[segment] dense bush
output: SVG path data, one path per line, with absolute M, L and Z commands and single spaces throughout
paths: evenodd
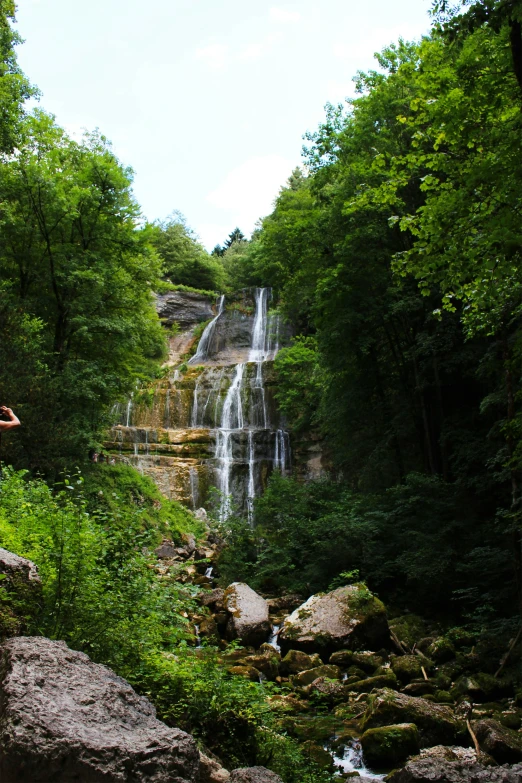
M 138 505 L 124 501 L 109 508 L 88 508 L 82 474 L 66 478 L 55 493 L 41 480 L 27 480 L 23 473 L 4 468 L 0 489 L 0 546 L 32 560 L 38 566 L 43 582 L 44 602 L 33 631 L 51 638 L 65 639 L 73 648 L 83 650 L 95 660 L 106 663 L 124 675 L 129 673 L 147 651 L 171 647 L 190 635 L 183 612 L 193 604 L 191 592 L 173 580 L 158 580 L 152 568 L 151 548 L 157 545 L 158 531 L 147 523 L 147 511 Z

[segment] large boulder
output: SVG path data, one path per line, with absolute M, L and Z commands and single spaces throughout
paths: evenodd
M 468 748 L 438 746 L 425 751 L 408 761 L 404 767 L 391 773 L 386 779 L 387 783 L 520 783 L 522 779 L 522 763 L 512 767 L 505 766 L 501 767 L 489 766 L 477 760 L 475 752 Z
M 453 743 L 465 729 L 458 721 L 450 708 L 419 697 L 414 697 L 386 688 L 377 691 L 370 696 L 367 712 L 364 717 L 363 724 L 364 729 L 403 723 L 414 723 L 419 730 L 420 741 L 421 747 Z
M 37 612 L 40 606 L 42 585 L 36 566 L 29 560 L 18 556 L 7 550 L 0 548 L 0 642 L 10 637 L 18 635 L 24 632 L 27 626 L 27 620 Z
M 227 637 L 231 640 L 239 639 L 243 644 L 258 647 L 267 640 L 271 627 L 269 619 L 269 611 L 267 601 L 259 595 L 246 584 L 237 582 L 232 584 L 226 589 L 223 599 L 223 603 L 228 616 L 228 620 L 226 629 Z
M 255 767 L 235 769 L 231 774 L 229 783 L 283 783 L 282 779 L 277 775 L 264 767 L 257 766 Z
M 38 637 L 19 637 L 7 641 L 0 650 L 0 778 L 3 783 L 62 783 L 76 781 L 87 783 L 111 783 L 133 781 L 164 783 L 197 783 L 199 772 L 199 753 L 192 737 L 179 729 L 170 728 L 155 718 L 155 709 L 146 698 L 138 696 L 129 684 L 104 666 L 93 663 L 85 654 L 70 650 L 65 643 Z
M 506 727 L 494 720 L 490 719 L 485 719 L 479 721 L 473 722 L 473 728 L 481 749 L 490 755 L 499 763 L 514 763 L 522 761 L 522 734 L 519 732 Z
M 419 752 L 419 739 L 417 727 L 413 724 L 401 724 L 370 729 L 364 732 L 360 740 L 366 762 L 372 767 L 381 768 L 392 767 L 404 761 L 409 757 Z
M 279 636 L 279 643 L 284 651 L 291 648 L 309 652 L 320 652 L 323 657 L 343 648 L 376 650 L 388 645 L 390 639 L 385 607 L 364 585 L 359 584 L 339 588 L 327 594 L 318 594 L 311 597 L 288 617 Z

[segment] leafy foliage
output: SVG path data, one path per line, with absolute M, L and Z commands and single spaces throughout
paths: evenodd
M 163 275 L 173 284 L 187 286 L 192 289 L 217 291 L 222 290 L 224 283 L 224 278 L 222 265 L 209 255 L 198 241 L 181 214 L 175 212 L 167 221 L 155 223 L 151 228 L 151 235 L 152 241 L 161 259 Z
M 159 582 L 151 568 L 150 548 L 157 545 L 158 530 L 146 525 L 146 512 L 140 505 L 124 502 L 114 503 L 110 509 L 101 507 L 90 510 L 83 492 L 84 480 L 80 473 L 64 479 L 62 487 L 54 494 L 42 480 L 25 480 L 23 473 L 5 469 L 0 488 L 0 545 L 35 562 L 41 574 L 44 592 L 44 604 L 34 630 L 51 638 L 63 639 L 75 649 L 82 649 L 95 660 L 106 663 L 125 676 L 137 665 L 145 652 L 172 646 L 189 635 L 186 619 L 181 615 L 191 603 L 191 594 L 174 580 Z
M 164 337 L 152 303 L 151 289 L 160 271 L 156 256 L 149 246 L 147 231 L 137 229 L 139 210 L 131 195 L 131 172 L 121 166 L 100 134 L 87 135 L 81 143 L 73 142 L 45 113 L 38 111 L 24 121 L 22 143 L 18 154 L 1 163 L 0 197 L 2 202 L 0 268 L 4 282 L 1 292 L 1 309 L 4 314 L 2 343 L 12 340 L 12 323 L 31 324 L 32 338 L 24 343 L 23 354 L 34 354 L 30 362 L 36 370 L 36 389 L 14 382 L 12 405 L 31 407 L 46 425 L 29 429 L 17 441 L 20 449 L 6 452 L 11 461 L 48 470 L 85 455 L 89 444 L 96 441 L 107 422 L 110 406 L 130 392 L 139 376 L 146 377 L 164 353 Z M 2 377 L 15 377 L 19 357 L 11 350 L 11 364 L 3 362 Z M 35 409 L 35 391 L 42 397 Z M 28 425 L 35 423 L 34 414 L 29 414 Z

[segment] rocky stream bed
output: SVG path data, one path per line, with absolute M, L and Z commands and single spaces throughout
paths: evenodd
M 245 583 L 232 583 L 226 588 L 215 586 L 221 542 L 210 532 L 202 542 L 187 535 L 180 546 L 166 539 L 156 551 L 158 576 L 200 585 L 200 611 L 191 618 L 195 647 L 211 645 L 219 649 L 221 662 L 231 676 L 247 678 L 270 690 L 268 698 L 282 730 L 298 740 L 309 758 L 342 780 L 384 780 L 394 783 L 477 783 L 481 781 L 522 782 L 522 708 L 507 677 L 483 670 L 484 663 L 469 634 L 435 635 L 419 616 L 405 615 L 389 620 L 383 603 L 362 584 L 347 585 L 330 592 L 309 597 L 294 595 L 268 597 L 259 595 Z M 0 779 L 5 783 L 24 781 L 118 781 L 135 780 L 180 783 L 282 783 L 272 771 L 259 767 L 227 771 L 217 756 L 199 751 L 192 737 L 157 720 L 153 705 L 107 668 L 91 662 L 85 654 L 70 650 L 64 643 L 23 635 L 23 621 L 14 611 L 3 617 L 2 636 L 11 636 L 0 648 Z M 0 572 L 27 603 L 42 589 L 34 564 L 0 549 Z

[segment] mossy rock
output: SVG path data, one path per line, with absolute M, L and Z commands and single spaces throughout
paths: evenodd
M 365 679 L 366 675 L 365 671 L 356 666 L 350 666 L 347 670 L 346 674 L 348 678 L 355 677 L 360 680 Z
M 473 723 L 473 728 L 481 748 L 487 753 L 494 758 L 497 763 L 502 764 L 513 764 L 522 761 L 522 737 L 520 733 L 504 726 L 495 720 L 488 719 L 474 722 Z
M 310 655 L 298 650 L 289 650 L 285 656 L 281 661 L 280 668 L 281 674 L 285 675 L 292 674 L 297 674 L 303 671 L 315 668 L 322 665 L 322 661 L 318 654 Z
M 428 656 L 438 663 L 444 663 L 451 660 L 456 657 L 456 652 L 454 644 L 446 637 L 439 637 L 433 641 L 431 645 L 428 647 L 427 652 Z
M 330 665 L 322 665 L 309 670 L 304 671 L 290 678 L 292 686 L 297 687 L 304 687 L 310 685 L 315 680 L 322 677 L 335 680 L 340 680 L 341 674 L 339 667 Z
M 479 672 L 470 676 L 461 676 L 456 682 L 451 691 L 452 696 L 456 699 L 461 698 L 470 698 L 476 703 L 486 703 L 498 698 L 509 695 L 510 691 L 509 684 L 497 679 L 491 675 Z
M 390 645 L 390 637 L 384 604 L 362 583 L 343 587 L 326 594 L 318 594 L 311 597 L 287 618 L 278 641 L 284 650 L 298 649 L 308 653 L 319 651 L 323 657 L 341 649 L 364 650 L 379 650 Z
M 421 747 L 427 747 L 439 744 L 453 744 L 461 735 L 466 736 L 465 725 L 458 721 L 450 708 L 444 705 L 434 703 L 427 698 L 414 697 L 388 689 L 378 691 L 370 696 L 367 710 L 363 720 L 363 728 L 365 729 L 401 723 L 415 723 L 419 731 Z
M 420 749 L 419 733 L 416 725 L 412 723 L 403 723 L 394 725 L 369 729 L 365 731 L 360 740 L 363 749 L 364 757 L 368 765 L 377 768 L 391 767 L 404 761 L 410 756 L 418 753 Z
M 423 656 L 415 655 L 405 655 L 403 656 L 392 656 L 391 661 L 391 667 L 400 682 L 406 684 L 415 679 L 423 678 L 422 666 L 427 673 L 433 668 L 433 664 L 430 660 Z
M 454 702 L 454 700 L 450 692 L 446 690 L 442 690 L 438 689 L 433 695 L 437 703 L 450 704 Z
M 382 666 L 384 662 L 384 658 L 371 652 L 365 651 L 363 652 L 355 652 L 352 657 L 351 665 L 357 666 L 366 673 L 370 674 L 374 674 L 378 668 Z
M 407 614 L 395 618 L 389 621 L 390 630 L 394 632 L 398 639 L 406 644 L 410 649 L 420 639 L 426 636 L 427 628 L 425 621 L 420 616 L 413 614 Z
M 438 689 L 436 683 L 432 681 L 418 678 L 420 679 L 413 680 L 407 685 L 402 688 L 403 692 L 412 696 L 419 696 L 424 697 L 428 695 L 434 695 Z
M 390 670 L 385 674 L 367 678 L 350 684 L 348 689 L 359 693 L 364 692 L 370 692 L 377 689 L 388 688 L 394 689 L 398 687 L 397 679 L 394 673 Z
M 330 656 L 329 663 L 335 665 L 342 667 L 349 667 L 352 663 L 352 659 L 354 654 L 352 650 L 347 649 L 345 650 L 339 650 L 335 652 Z
M 251 666 L 245 665 L 237 665 L 228 667 L 227 671 L 231 674 L 235 676 L 239 676 L 249 680 L 253 682 L 259 682 L 260 678 L 260 672 L 255 668 Z
M 498 714 L 498 719 L 501 724 L 506 727 L 515 730 L 520 730 L 522 723 L 522 716 L 521 711 L 517 709 L 503 711 Z
M 243 659 L 245 665 L 253 667 L 267 677 L 268 680 L 274 681 L 279 673 L 278 664 L 278 660 L 276 656 L 269 653 L 262 653 L 248 656 Z
M 460 650 L 460 649 L 473 647 L 476 644 L 477 636 L 465 628 L 455 627 L 446 632 L 446 636 L 454 645 L 455 649 Z

